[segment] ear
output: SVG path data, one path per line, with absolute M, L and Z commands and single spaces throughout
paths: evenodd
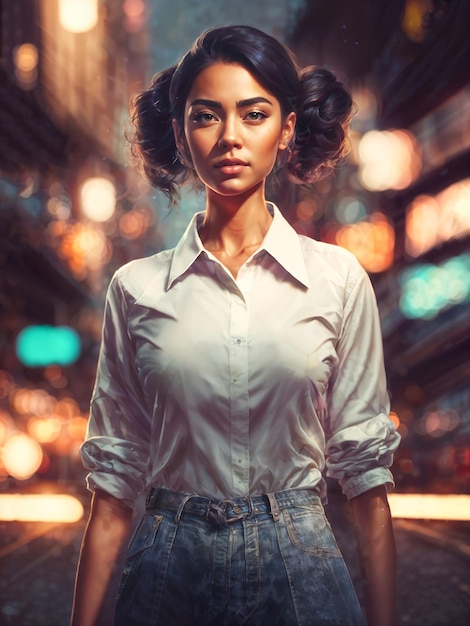
M 181 164 L 189 168 L 193 168 L 192 161 L 190 153 L 183 130 L 177 121 L 173 117 L 172 121 L 172 125 L 175 138 L 175 141 L 179 155 L 177 157 Z
M 294 134 L 296 122 L 296 115 L 294 112 L 290 112 L 285 118 L 283 122 L 278 149 L 283 150 L 287 149 Z
M 177 121 L 177 120 L 173 118 L 172 121 L 172 125 L 173 131 L 175 138 L 175 142 L 177 147 L 180 152 L 183 152 L 185 148 L 184 136 L 184 132 L 182 131 L 181 127 Z

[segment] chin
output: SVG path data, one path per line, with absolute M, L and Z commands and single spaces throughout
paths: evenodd
M 234 178 L 233 179 L 229 179 L 223 183 L 219 183 L 215 185 L 206 185 L 207 189 L 216 194 L 227 197 L 244 196 L 254 193 L 263 188 L 263 181 L 253 183 L 252 185 L 248 185 Z

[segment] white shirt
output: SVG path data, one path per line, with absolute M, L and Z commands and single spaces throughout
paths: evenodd
M 260 248 L 241 266 L 236 279 L 203 245 L 197 232 L 203 213 L 195 215 L 176 248 L 128 263 L 117 271 L 108 290 L 102 344 L 88 430 L 82 452 L 90 489 L 100 488 L 133 506 L 139 492 L 151 485 L 217 498 L 268 493 L 294 488 L 316 488 L 325 496 L 322 475 L 326 458 L 327 474 L 338 479 L 348 499 L 380 484 L 394 485 L 389 468 L 400 438 L 390 419 L 377 305 L 368 276 L 350 252 L 297 234 L 274 205 L 268 205 L 274 218 Z

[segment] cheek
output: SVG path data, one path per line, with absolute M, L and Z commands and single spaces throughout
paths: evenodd
M 274 140 L 270 140 L 259 144 L 258 155 L 258 161 L 260 165 L 264 168 L 271 168 L 275 165 L 278 155 L 278 142 Z
M 194 135 L 188 134 L 190 135 L 186 135 L 187 139 L 187 144 L 192 157 L 194 161 L 198 159 L 206 159 L 209 155 L 213 146 L 212 138 L 207 135 L 203 136 Z
M 266 132 L 261 136 L 255 138 L 256 144 L 258 145 L 259 149 L 267 158 L 276 157 L 279 147 L 281 137 L 278 128 L 272 129 L 266 129 Z

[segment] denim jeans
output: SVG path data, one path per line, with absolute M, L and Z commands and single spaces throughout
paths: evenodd
M 290 626 L 357 626 L 365 624 L 353 586 L 319 499 L 315 492 L 307 490 L 288 490 L 267 496 L 236 498 L 232 501 L 215 502 L 210 499 L 156 489 L 149 493 L 146 512 L 131 541 L 120 588 L 115 621 L 116 626 Z

